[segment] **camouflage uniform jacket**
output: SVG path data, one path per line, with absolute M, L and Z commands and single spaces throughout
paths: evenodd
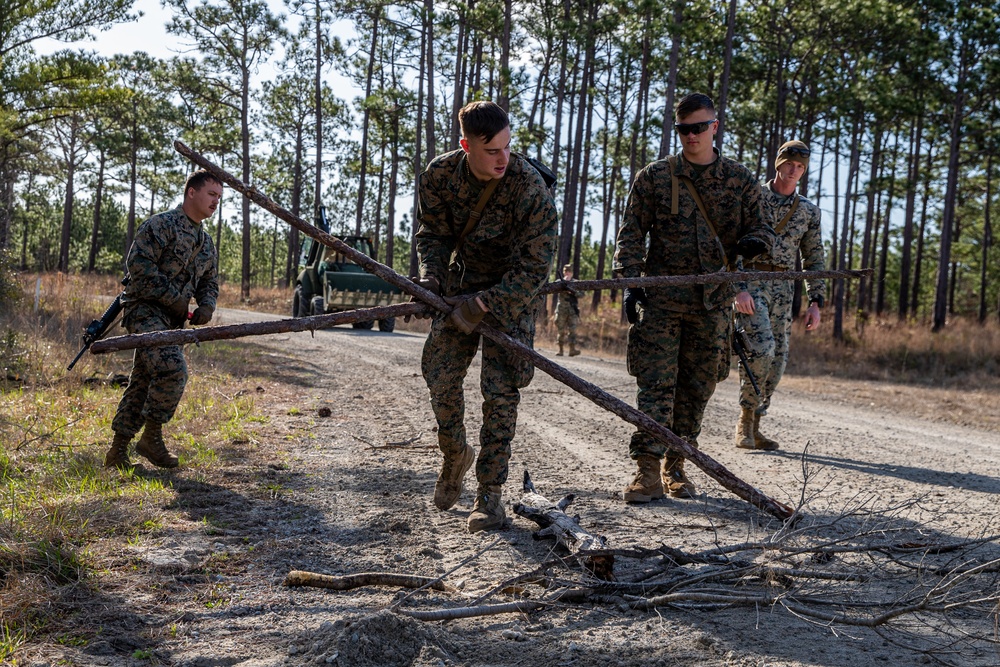
M 774 232 L 762 218 L 760 185 L 745 166 L 721 156 L 700 173 L 680 154 L 673 159 L 663 159 L 653 162 L 638 172 L 631 187 L 622 224 L 617 238 L 614 265 L 615 272 L 624 277 L 671 275 L 690 275 L 719 272 L 728 264 L 736 265 L 736 245 L 744 236 L 759 239 L 769 248 L 774 244 Z M 736 292 L 745 290 L 745 285 L 730 283 L 719 285 L 664 286 L 645 289 L 651 305 L 677 312 L 696 312 L 729 305 Z M 676 175 L 689 177 L 697 189 L 718 235 L 713 233 L 701 214 L 686 184 L 679 180 L 678 214 L 671 214 L 672 195 L 671 160 L 675 165 Z
M 579 302 L 579 293 L 571 287 L 574 279 L 567 280 L 560 276 L 557 281 L 561 286 L 568 287 L 568 290 L 557 292 L 557 302 L 554 310 L 554 314 L 557 318 L 563 310 L 567 311 L 567 315 L 572 316 L 580 316 Z
M 512 325 L 530 304 L 539 288 L 546 282 L 556 241 L 558 219 L 553 198 L 539 173 L 521 157 L 512 153 L 505 173 L 486 206 L 477 225 L 464 239 L 458 267 L 451 263 L 451 255 L 484 187 L 469 172 L 464 151 L 460 149 L 435 158 L 420 177 L 417 243 L 421 275 L 437 277 L 445 297 L 480 292 L 483 302 L 493 316 L 503 325 Z
M 788 270 L 794 269 L 796 260 L 796 252 L 801 252 L 803 269 L 810 271 L 821 271 L 825 269 L 824 251 L 821 232 L 820 208 L 796 192 L 791 195 L 785 196 L 773 190 L 773 180 L 767 182 L 762 189 L 762 207 L 765 218 L 772 227 L 776 227 L 788 212 L 797 197 L 800 204 L 782 230 L 778 232 L 774 246 L 770 252 L 754 258 L 751 264 L 759 262 L 773 265 Z M 806 281 L 806 288 L 810 301 L 822 301 L 825 291 L 825 280 Z
M 142 302 L 164 307 L 182 298 L 193 298 L 198 305 L 215 308 L 219 291 L 217 260 L 212 240 L 200 222 L 192 221 L 179 206 L 171 210 L 157 214 L 145 221 L 138 229 L 126 263 L 130 280 L 125 290 L 124 298 L 126 314 Z

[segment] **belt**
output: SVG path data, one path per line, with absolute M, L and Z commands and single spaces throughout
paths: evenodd
M 782 266 L 774 264 L 759 262 L 753 262 L 747 265 L 748 270 L 774 272 L 784 272 L 790 270 Z

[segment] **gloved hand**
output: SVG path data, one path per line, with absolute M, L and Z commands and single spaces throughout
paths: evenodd
M 188 298 L 180 297 L 176 301 L 164 304 L 164 309 L 176 325 L 187 320 L 189 300 Z
M 446 301 L 455 305 L 448 317 L 451 324 L 467 334 L 471 334 L 485 316 L 488 311 L 480 302 L 478 295 L 470 295 L 452 298 L 446 298 Z
M 433 276 L 426 276 L 422 278 L 413 279 L 416 284 L 430 291 L 436 295 L 440 295 L 440 282 Z M 411 318 L 422 319 L 430 318 L 432 315 L 432 311 L 417 313 L 413 315 L 408 315 L 404 317 L 404 322 L 409 322 Z M 409 302 L 420 302 L 421 300 L 411 295 Z
M 638 315 L 636 305 L 640 304 L 645 308 L 647 304 L 647 299 L 646 294 L 643 288 L 625 288 L 623 294 L 623 305 L 628 323 L 633 324 L 637 321 Z
M 202 325 L 206 324 L 211 320 L 214 313 L 214 308 L 207 306 L 198 306 L 191 316 L 190 321 L 191 325 Z
M 744 260 L 748 260 L 767 251 L 767 247 L 764 242 L 751 236 L 744 236 L 737 244 L 737 253 L 742 256 Z

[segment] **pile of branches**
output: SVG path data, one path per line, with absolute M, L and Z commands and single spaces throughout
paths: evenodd
M 875 495 L 856 499 L 837 512 L 785 524 L 761 539 L 689 552 L 674 547 L 590 548 L 582 552 L 558 538 L 546 561 L 502 581 L 474 598 L 445 583 L 453 574 L 504 543 L 500 537 L 440 577 L 415 577 L 409 583 L 388 572 L 327 578 L 327 584 L 304 582 L 301 571 L 288 574 L 287 585 L 320 585 L 341 589 L 374 585 L 403 586 L 415 589 L 393 601 L 391 610 L 426 622 L 508 613 L 544 613 L 555 608 L 606 606 L 618 611 L 670 609 L 709 611 L 745 606 L 790 615 L 841 634 L 852 628 L 869 628 L 894 645 L 923 655 L 941 665 L 954 665 L 948 657 L 994 654 L 1000 641 L 995 633 L 1000 592 L 1000 533 L 957 539 L 932 529 L 933 520 L 914 522 L 913 515 L 928 516 L 930 505 L 916 499 L 888 507 L 877 507 Z M 429 608 L 419 602 L 418 591 L 437 590 L 456 598 L 456 606 Z M 597 559 L 613 559 L 616 567 L 612 577 L 587 565 Z M 553 538 L 549 523 L 539 534 Z

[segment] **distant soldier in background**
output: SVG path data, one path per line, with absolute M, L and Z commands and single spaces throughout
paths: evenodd
M 714 273 L 735 263 L 738 255 L 748 258 L 768 250 L 773 242 L 773 230 L 764 223 L 760 208 L 761 187 L 746 167 L 717 153 L 713 145 L 718 123 L 712 99 L 695 92 L 680 99 L 675 110 L 675 128 L 682 142 L 682 153 L 650 163 L 636 174 L 630 190 L 614 256 L 614 272 L 623 278 Z M 704 411 L 720 379 L 728 375 L 731 358 L 729 338 L 732 300 L 739 288 L 729 283 L 720 285 L 669 286 L 625 289 L 622 303 L 628 321 L 627 370 L 637 381 L 637 407 L 696 448 Z M 634 480 L 623 489 L 624 501 L 643 503 L 663 497 L 665 488 L 675 498 L 691 498 L 696 488 L 684 473 L 682 457 L 645 431 L 638 430 L 632 435 L 629 450 L 638 467 Z
M 742 321 L 751 349 L 749 364 L 762 394 L 758 397 L 741 364 L 740 406 L 741 412 L 735 435 L 735 446 L 746 449 L 776 450 L 780 444 L 759 431 L 760 417 L 766 414 L 773 394 L 783 375 L 787 362 L 792 319 L 792 303 L 795 282 L 789 280 L 751 281 L 747 290 L 736 295 L 734 306 Z M 770 252 L 758 256 L 744 265 L 744 269 L 758 271 L 789 271 L 795 268 L 797 253 L 801 253 L 803 270 L 822 271 L 825 265 L 821 233 L 821 215 L 818 207 L 797 193 L 798 183 L 808 168 L 810 148 L 801 141 L 792 140 L 779 147 L 775 161 L 776 177 L 763 186 L 762 207 L 766 221 L 773 226 L 777 238 Z M 820 324 L 820 309 L 824 305 L 825 280 L 807 281 L 808 307 L 805 314 L 805 326 L 807 330 L 815 329 Z
M 217 258 L 213 243 L 202 223 L 214 213 L 221 199 L 222 185 L 209 171 L 199 170 L 186 179 L 182 204 L 174 209 L 155 215 L 139 226 L 126 261 L 129 280 L 124 292 L 124 311 L 122 325 L 130 334 L 181 329 L 188 320 L 190 300 L 194 299 L 198 306 L 189 319 L 192 325 L 206 325 L 213 316 L 219 291 Z M 105 460 L 105 467 L 132 468 L 128 451 L 131 440 L 141 427 L 143 432 L 135 451 L 158 467 L 171 468 L 178 466 L 178 458 L 166 450 L 161 427 L 172 418 L 183 394 L 188 377 L 186 363 L 181 345 L 136 348 L 130 377 L 112 424 L 114 438 Z
M 453 308 L 450 313 L 436 313 L 422 355 L 422 372 L 429 389 L 444 461 L 435 487 L 434 504 L 441 510 L 451 509 L 461 496 L 463 478 L 476 459 L 475 449 L 467 443 L 463 381 L 482 341 L 481 390 L 484 400 L 479 454 L 476 469 L 478 486 L 467 529 L 471 532 L 503 527 L 506 516 L 501 501 L 501 486 L 506 482 L 521 389 L 532 380 L 534 366 L 474 331 L 482 320 L 529 346 L 533 344 L 535 320 L 535 297 L 549 274 L 557 233 L 557 217 L 554 200 L 540 173 L 525 159 L 510 152 L 511 132 L 507 113 L 495 103 L 479 101 L 468 104 L 460 110 L 461 148 L 433 159 L 419 179 L 417 250 L 420 259 L 421 285 L 443 297 Z
M 557 303 L 554 313 L 553 319 L 558 331 L 558 348 L 557 356 L 562 356 L 564 352 L 564 346 L 568 345 L 569 356 L 578 356 L 581 352 L 577 347 L 577 329 L 580 318 L 580 313 L 577 293 L 571 288 L 567 291 L 558 291 Z M 572 264 L 566 264 L 563 268 L 561 281 L 569 283 L 574 280 Z

